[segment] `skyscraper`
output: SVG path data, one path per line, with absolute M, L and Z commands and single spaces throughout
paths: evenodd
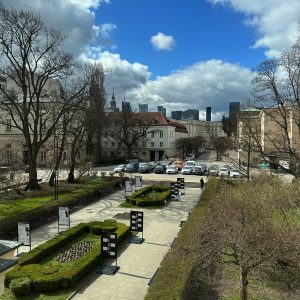
M 162 106 L 157 106 L 157 111 L 161 113 L 166 117 L 166 108 L 165 108 Z
M 122 103 L 122 112 L 131 112 L 131 107 L 130 102 L 124 101 Z
M 237 119 L 237 114 L 239 113 L 240 109 L 240 102 L 229 102 L 229 118 L 232 123 L 236 123 Z
M 171 114 L 171 118 L 175 120 L 182 120 L 183 118 L 183 111 L 172 111 Z
M 206 121 L 211 121 L 211 107 L 206 107 Z
M 199 110 L 195 109 L 189 109 L 185 111 L 183 111 L 183 118 L 181 119 L 186 120 L 199 120 Z
M 139 112 L 148 112 L 148 104 L 139 104 Z

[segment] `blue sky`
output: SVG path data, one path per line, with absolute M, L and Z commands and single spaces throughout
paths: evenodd
M 125 94 L 135 111 L 138 107 L 138 103 L 148 103 L 150 110 L 156 111 L 158 104 L 167 107 L 167 116 L 173 110 L 184 110 L 190 108 L 198 108 L 204 118 L 205 106 L 211 106 L 214 120 L 219 120 L 223 114 L 228 114 L 228 102 L 233 101 L 243 102 L 250 97 L 252 69 L 266 59 L 276 57 L 283 51 L 290 48 L 297 38 L 300 18 L 300 0 L 294 0 L 164 0 L 14 0 L 3 0 L 4 5 L 20 8 L 32 8 L 38 12 L 48 25 L 66 33 L 68 37 L 64 48 L 80 60 L 101 63 L 106 73 L 105 83 L 108 102 L 114 87 L 119 106 Z

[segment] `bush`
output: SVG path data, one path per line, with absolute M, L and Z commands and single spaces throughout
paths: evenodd
M 9 286 L 9 287 L 13 293 L 17 296 L 22 296 L 28 294 L 31 290 L 31 281 L 29 277 L 23 277 L 19 278 L 16 278 L 12 280 Z
M 128 203 L 142 207 L 149 206 L 163 205 L 166 199 L 167 200 L 170 196 L 171 192 L 169 187 L 167 186 L 147 186 L 129 196 L 126 200 Z M 152 191 L 156 192 L 160 194 L 154 198 L 154 197 L 147 196 Z
M 24 289 L 28 293 L 31 289 L 36 292 L 40 292 L 53 291 L 62 288 L 70 287 L 77 283 L 84 276 L 93 270 L 95 267 L 100 265 L 101 260 L 100 243 L 95 243 L 94 247 L 84 255 L 77 259 L 75 263 L 65 264 L 63 269 L 59 269 L 59 265 L 51 265 L 58 262 L 51 262 L 39 264 L 39 262 L 50 256 L 62 248 L 65 248 L 67 244 L 78 238 L 83 234 L 88 234 L 90 233 L 99 235 L 101 231 L 111 231 L 117 233 L 117 243 L 119 244 L 130 235 L 130 228 L 124 224 L 118 223 L 115 219 L 110 219 L 103 222 L 92 222 L 85 224 L 80 224 L 70 229 L 63 232 L 58 236 L 38 246 L 34 249 L 20 258 L 17 265 L 10 271 L 6 273 L 4 282 L 6 287 L 13 287 L 18 294 L 18 287 L 24 278 L 30 279 L 30 290 Z

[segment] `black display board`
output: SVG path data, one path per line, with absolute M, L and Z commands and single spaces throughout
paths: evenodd
M 178 188 L 181 190 L 184 190 L 180 192 L 182 193 L 180 194 L 185 194 L 185 183 L 184 178 L 177 178 L 177 180 Z
M 115 266 L 109 265 L 102 266 L 98 272 L 99 273 L 109 275 L 113 275 L 118 271 L 120 267 L 117 266 L 117 233 L 109 232 L 102 231 L 101 236 L 101 256 L 104 258 L 111 258 L 116 260 L 116 264 Z
M 140 244 L 143 243 L 144 239 L 143 237 L 144 221 L 144 215 L 142 211 L 131 211 L 130 218 L 130 229 L 131 231 L 142 232 L 142 238 L 135 237 L 131 238 L 129 242 L 132 243 Z
M 101 236 L 101 254 L 102 256 L 116 259 L 117 257 L 117 233 L 108 232 L 102 231 Z
M 179 185 L 176 183 L 172 183 L 174 182 L 170 183 L 171 194 L 171 198 L 175 198 L 179 199 L 180 195 L 179 189 Z

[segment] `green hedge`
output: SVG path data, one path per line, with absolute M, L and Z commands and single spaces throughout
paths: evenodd
M 112 230 L 117 233 L 118 238 L 117 243 L 119 244 L 130 235 L 129 227 L 122 223 L 118 223 L 114 220 L 107 220 L 103 222 L 92 222 L 85 224 L 80 224 L 70 229 L 63 232 L 58 236 L 38 246 L 34 249 L 20 258 L 17 265 L 10 271 L 5 274 L 5 278 L 4 285 L 9 288 L 17 295 L 33 292 L 41 292 L 52 291 L 73 286 L 87 274 L 94 270 L 96 266 L 99 266 L 101 261 L 100 248 L 100 238 L 95 237 L 97 241 L 91 250 L 81 257 L 71 262 L 60 263 L 54 259 L 59 250 L 66 248 L 68 244 L 84 235 L 89 235 L 96 227 L 98 235 L 101 228 L 104 232 L 108 229 Z
M 110 191 L 116 187 L 119 183 L 124 181 L 124 178 L 107 178 L 108 181 L 104 184 L 103 183 L 96 185 L 91 185 L 87 191 L 87 188 L 79 188 L 68 194 L 64 194 L 60 199 L 50 201 L 36 208 L 19 213 L 12 216 L 4 219 L 0 221 L 0 237 L 3 239 L 7 238 L 8 239 L 12 238 L 16 235 L 17 231 L 17 222 L 27 222 L 32 223 L 42 221 L 52 217 L 57 217 L 58 211 L 58 207 L 65 206 L 71 208 L 80 204 L 90 203 L 94 199 L 102 194 L 101 193 Z
M 170 187 L 166 186 L 147 186 L 138 191 L 134 193 L 125 200 L 132 205 L 136 205 L 141 207 L 150 206 L 163 205 L 165 201 L 166 200 L 170 197 L 171 193 Z M 153 191 L 156 191 L 154 192 L 160 193 L 159 197 L 153 198 L 146 195 Z
M 191 213 L 187 221 L 180 231 L 175 244 L 167 254 L 162 263 L 160 268 L 156 274 L 155 278 L 151 286 L 149 287 L 148 292 L 145 298 L 147 300 L 165 300 L 196 299 L 191 297 L 186 297 L 186 287 L 187 287 L 192 269 L 195 264 L 193 252 L 196 251 L 197 236 L 196 231 L 199 227 L 206 213 L 209 201 L 213 200 L 214 196 L 217 191 L 219 180 L 218 178 L 211 178 L 206 185 L 206 187 L 202 193 L 198 203 Z M 201 295 L 198 295 L 197 299 L 203 299 Z

